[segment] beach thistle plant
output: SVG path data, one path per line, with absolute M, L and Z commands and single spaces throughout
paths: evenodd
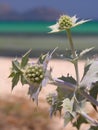
M 53 54 L 56 50 L 58 48 L 56 48 L 50 53 L 48 52 L 47 54 L 41 55 L 36 63 L 29 63 L 29 55 L 30 51 L 27 52 L 22 58 L 21 62 L 20 62 L 16 59 L 12 62 L 12 66 L 11 73 L 9 77 L 12 78 L 12 89 L 16 86 L 19 80 L 20 80 L 23 85 L 26 84 L 29 84 L 28 93 L 33 100 L 38 104 L 38 96 L 41 91 L 42 88 L 48 84 L 51 84 L 56 86 L 56 91 L 53 93 L 49 93 L 49 95 L 47 95 L 46 99 L 50 106 L 50 116 L 56 115 L 57 111 L 59 111 L 61 115 L 63 115 L 64 120 L 64 124 L 65 126 L 70 122 L 71 122 L 73 126 L 77 128 L 77 130 L 80 130 L 81 125 L 84 123 L 89 124 L 89 129 L 87 130 L 97 130 L 98 128 L 98 121 L 89 116 L 89 115 L 85 109 L 86 105 L 88 102 L 92 105 L 96 112 L 97 112 L 98 100 L 97 102 L 98 86 L 98 58 L 95 58 L 87 60 L 85 65 L 84 68 L 84 72 L 82 77 L 80 80 L 79 71 L 79 67 L 78 63 L 81 57 L 92 50 L 95 47 L 85 49 L 79 53 L 75 50 L 75 47 L 73 41 L 71 32 L 71 28 L 75 27 L 86 22 L 91 21 L 89 20 L 80 20 L 80 22 L 76 16 L 71 17 L 67 15 L 63 15 L 58 19 L 57 23 L 49 27 L 52 30 L 48 33 L 55 33 L 63 31 L 66 31 L 66 34 L 69 41 L 70 51 L 71 49 L 71 54 L 70 58 L 66 58 L 74 65 L 76 76 L 75 78 L 71 76 L 70 77 L 69 71 L 67 76 L 65 76 L 57 77 L 53 78 L 51 73 L 52 69 L 46 69 L 48 68 L 48 64 L 51 59 Z M 65 64 L 65 69 L 66 67 L 66 62 Z
M 52 80 L 51 73 L 52 69 L 47 69 L 48 64 L 52 57 L 52 55 L 57 48 L 55 48 L 51 53 L 47 52 L 49 53 L 40 56 L 36 63 L 33 62 L 29 63 L 29 55 L 31 51 L 29 51 L 24 55 L 23 56 L 21 62 L 20 62 L 16 59 L 12 61 L 11 75 L 10 73 L 9 78 L 12 78 L 12 91 L 15 86 L 16 86 L 19 81 L 21 81 L 22 85 L 27 84 L 29 85 L 28 92 L 28 93 L 33 100 L 38 104 L 38 96 L 42 88 L 46 86 L 49 80 Z
M 72 55 L 71 58 L 68 59 L 74 66 L 76 74 L 76 78 L 75 79 L 72 77 L 68 75 L 67 77 L 63 76 L 55 79 L 53 83 L 53 84 L 57 86 L 57 94 L 56 99 L 54 98 L 50 98 L 52 99 L 52 103 L 50 111 L 50 113 L 55 114 L 59 107 L 60 109 L 60 113 L 63 108 L 64 114 L 64 124 L 65 126 L 71 121 L 74 127 L 75 126 L 79 130 L 82 123 L 87 123 L 89 122 L 91 126 L 89 129 L 90 130 L 93 128 L 93 130 L 97 130 L 95 129 L 98 128 L 98 122 L 90 117 L 89 116 L 85 111 L 85 109 L 84 109 L 87 102 L 90 102 L 93 107 L 97 110 L 98 102 L 96 101 L 98 92 L 97 86 L 98 82 L 98 74 L 97 76 L 98 71 L 98 67 L 97 66 L 98 62 L 97 58 L 92 61 L 89 60 L 84 68 L 84 73 L 82 79 L 80 80 L 79 74 L 78 63 L 79 59 L 88 52 L 92 50 L 94 47 L 83 50 L 80 54 L 77 54 L 75 49 L 73 41 L 71 32 L 71 28 L 72 28 L 79 25 L 89 21 L 90 20 L 81 20 L 79 21 L 77 17 L 76 19 L 76 16 L 71 17 L 67 15 L 63 15 L 58 19 L 57 23 L 49 27 L 51 29 L 50 33 L 56 33 L 62 31 L 66 31 L 67 36 L 68 38 L 71 51 Z M 75 120 L 77 121 L 73 123 L 73 120 Z M 55 101 L 56 103 L 56 108 L 55 105 Z M 77 119 L 75 118 L 78 117 Z M 52 97 L 54 97 L 53 95 Z M 59 104 L 60 102 L 60 106 Z

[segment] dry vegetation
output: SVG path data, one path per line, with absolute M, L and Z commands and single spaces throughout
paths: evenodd
M 50 124 L 52 123 L 49 117 L 48 113 L 48 109 L 44 108 L 40 108 L 39 106 L 38 110 L 35 105 L 31 104 L 31 101 L 28 101 L 27 99 L 16 97 L 10 97 L 13 99 L 8 100 L 4 99 L 0 99 L 0 130 L 49 130 L 51 129 L 51 125 Z

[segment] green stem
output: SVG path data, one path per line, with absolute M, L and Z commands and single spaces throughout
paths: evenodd
M 71 50 L 72 51 L 73 59 L 75 59 L 77 57 L 75 52 L 74 45 L 72 39 L 71 33 L 70 29 L 68 29 L 66 30 L 69 41 Z M 78 88 L 79 84 L 79 78 L 78 65 L 78 61 L 77 59 L 74 63 L 75 70 L 76 74 L 77 86 Z

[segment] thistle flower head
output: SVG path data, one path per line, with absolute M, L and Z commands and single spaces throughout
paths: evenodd
M 50 67 L 49 71 L 47 68 L 48 64 L 52 57 L 52 55 L 55 51 L 57 48 L 56 48 L 49 54 L 48 52 L 46 55 L 45 54 L 43 59 L 43 55 L 41 56 L 37 62 L 37 63 L 30 64 L 29 63 L 25 69 L 24 74 L 24 76 L 26 80 L 29 85 L 29 89 L 28 93 L 34 101 L 38 104 L 38 96 L 43 86 L 44 88 L 47 84 L 49 80 L 52 80 L 51 72 L 52 70 Z
M 63 30 L 67 28 L 71 28 L 73 24 L 73 22 L 71 18 L 72 17 L 70 17 L 66 15 L 62 15 L 59 19 L 58 22 L 60 31 L 61 30 Z
M 36 63 L 34 64 L 28 64 L 24 71 L 24 77 L 28 84 L 29 84 L 29 88 L 28 93 L 32 99 L 36 101 L 37 105 L 38 103 L 38 96 L 43 86 L 44 88 L 46 86 L 48 82 L 51 77 L 51 71 L 46 69 L 44 66 L 44 64 L 40 64 Z
M 79 19 L 75 16 L 73 16 L 71 17 L 67 15 L 64 15 L 60 16 L 60 17 L 57 22 L 57 23 L 51 26 L 48 27 L 52 30 L 51 31 L 50 33 L 59 32 L 65 30 L 70 29 L 74 27 L 89 21 L 90 20 L 84 20 L 76 21 Z
M 45 72 L 42 65 L 35 64 L 33 65 L 27 66 L 26 71 L 25 69 L 24 75 L 25 77 L 29 84 L 30 83 L 31 85 L 36 84 L 40 84 L 44 78 L 45 74 Z

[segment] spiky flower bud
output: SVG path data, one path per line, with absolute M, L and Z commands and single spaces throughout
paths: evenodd
M 56 101 L 57 101 L 57 95 L 54 93 L 49 93 L 51 94 L 47 95 L 46 99 L 48 104 L 51 105 L 52 105 L 53 102 Z M 56 103 L 57 102 L 55 102 L 55 103 Z
M 25 77 L 30 84 L 34 84 L 35 83 L 40 84 L 44 77 L 44 71 L 42 65 L 41 65 L 36 64 L 32 66 L 28 66 L 25 71 L 24 74 Z
M 71 17 L 70 17 L 66 15 L 62 15 L 59 19 L 58 21 L 59 27 L 60 30 L 64 30 L 72 27 L 72 22 L 73 24 Z
M 50 93 L 46 98 L 48 104 L 51 105 L 52 105 L 52 95 Z

